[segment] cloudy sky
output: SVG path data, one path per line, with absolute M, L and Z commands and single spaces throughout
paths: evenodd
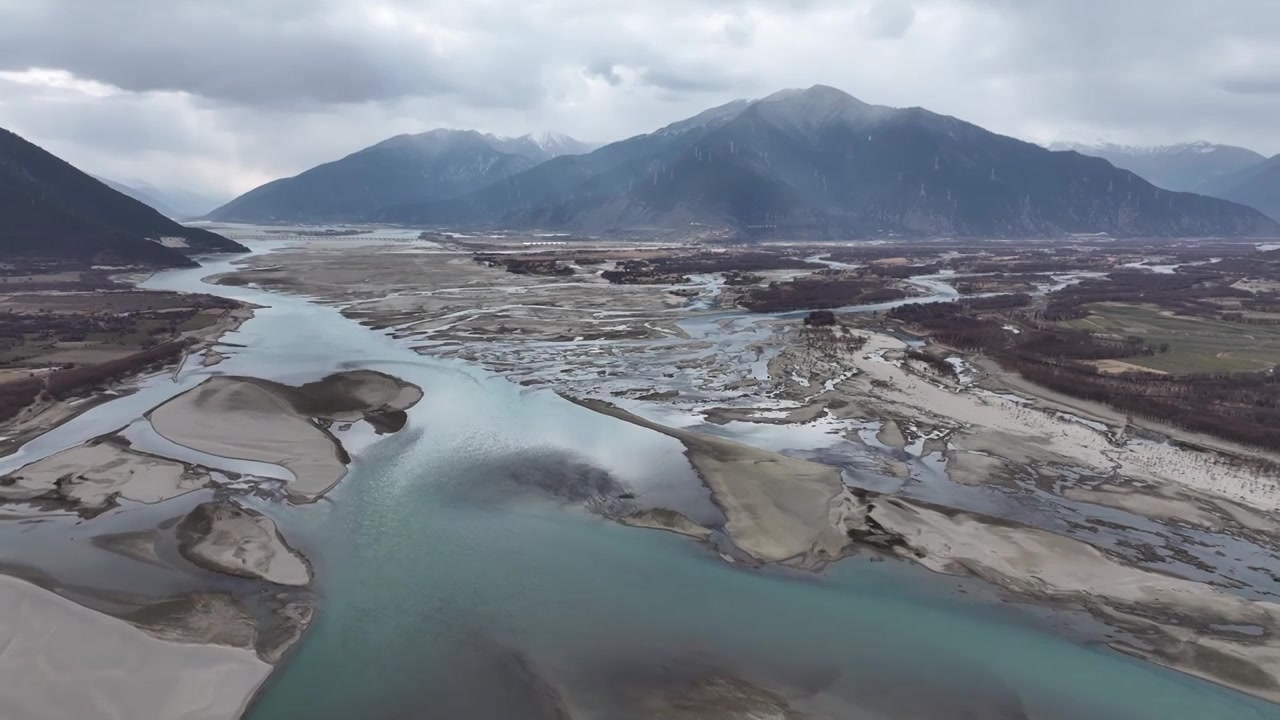
M 588 140 L 613 140 L 641 133 L 729 100 L 819 83 L 837 86 L 868 102 L 898 106 L 919 105 L 1034 141 L 1101 139 L 1146 144 L 1202 139 L 1245 145 L 1267 154 L 1280 152 L 1280 2 L 1273 0 L 941 0 L 0 0 L 0 127 L 10 128 L 91 172 L 230 195 L 358 149 L 395 134 L 449 126 L 508 134 L 552 128 Z

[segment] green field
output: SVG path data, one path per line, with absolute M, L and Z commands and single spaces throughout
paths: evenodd
M 1175 316 L 1154 306 L 1110 303 L 1088 305 L 1089 317 L 1065 323 L 1071 327 L 1102 333 L 1141 336 L 1149 345 L 1158 346 L 1166 342 L 1170 347 L 1169 352 L 1147 357 L 1124 358 L 1125 362 L 1171 373 L 1264 370 L 1280 363 L 1280 326 L 1244 325 L 1203 318 Z

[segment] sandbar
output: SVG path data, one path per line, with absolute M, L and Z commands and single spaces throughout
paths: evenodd
M 295 478 L 286 489 L 294 502 L 310 502 L 319 498 L 346 475 L 348 456 L 336 438 L 326 429 L 327 424 L 401 413 L 421 400 L 422 390 L 384 374 L 367 370 L 335 374 L 316 382 L 297 387 L 251 378 L 216 376 L 160 405 L 147 415 L 154 428 L 162 437 L 191 449 L 223 457 L 279 464 L 291 472 Z
M 288 546 L 271 519 L 255 511 L 241 507 L 232 501 L 200 503 L 178 524 L 179 550 L 189 561 L 208 569 L 234 575 L 266 580 L 281 585 L 304 586 L 311 581 L 311 572 L 305 560 Z
M 217 456 L 278 464 L 289 470 L 296 478 L 288 487 L 289 496 L 308 501 L 316 499 L 345 476 L 347 469 L 336 441 L 296 412 L 287 400 L 251 382 L 231 377 L 213 377 L 194 389 L 177 396 L 156 408 L 148 415 L 153 427 L 161 436 L 180 445 Z
M 0 619 L 0 703 L 4 717 L 16 720 L 64 720 L 68 718 L 91 718 L 103 720 L 137 720 L 141 718 L 181 718 L 185 720 L 223 720 L 239 717 L 250 697 L 272 669 L 252 651 L 223 646 L 175 643 L 158 639 L 124 621 L 91 610 L 19 579 L 0 575 L 0 605 L 6 609 Z
M 56 500 L 66 502 L 83 511 L 91 512 L 105 510 L 118 497 L 144 503 L 157 503 L 209 485 L 212 479 L 206 470 L 130 449 L 127 442 L 117 438 L 102 438 L 62 451 L 22 467 L 0 480 L 0 500 Z
M 603 401 L 570 398 L 588 408 L 676 438 L 685 445 L 688 457 L 726 516 L 725 530 L 740 549 L 762 562 L 793 561 L 804 566 L 831 558 L 847 541 L 839 531 L 834 530 L 830 518 L 834 500 L 843 492 L 844 484 L 839 471 L 832 467 L 763 450 L 729 440 L 661 425 L 642 418 Z

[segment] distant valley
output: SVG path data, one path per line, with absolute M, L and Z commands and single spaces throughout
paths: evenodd
M 224 203 L 226 198 L 217 198 L 177 187 L 157 187 L 149 183 L 137 180 L 121 181 L 95 175 L 95 178 L 115 190 L 155 209 L 168 217 L 179 220 L 201 217 Z

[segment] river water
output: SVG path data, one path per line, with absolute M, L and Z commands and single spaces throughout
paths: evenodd
M 425 395 L 404 431 L 380 439 L 363 437 L 349 475 L 324 500 L 308 506 L 256 502 L 315 564 L 321 601 L 316 622 L 255 700 L 247 717 L 265 719 L 431 718 L 504 719 L 546 718 L 544 680 L 564 693 L 578 718 L 637 718 L 650 697 L 710 676 L 746 678 L 773 687 L 801 706 L 844 718 L 929 719 L 1247 720 L 1278 717 L 1276 706 L 1094 646 L 1073 643 L 1023 608 L 994 602 L 975 585 L 892 562 L 844 561 L 819 574 L 737 569 L 690 540 L 661 532 L 621 527 L 551 499 L 539 487 L 592 482 L 607 474 L 643 499 L 678 503 L 696 513 L 709 507 L 676 440 L 578 408 L 550 392 L 513 385 L 474 366 L 425 358 L 319 304 L 255 289 L 205 286 L 199 278 L 230 269 L 229 260 L 211 260 L 204 268 L 158 273 L 146 287 L 211 292 L 265 306 L 227 341 L 246 346 L 214 369 L 192 365 L 125 398 L 97 407 L 4 460 L 4 469 L 133 422 L 147 409 L 214 373 L 246 374 L 297 384 L 337 370 L 363 367 L 391 373 L 423 387 Z M 134 440 L 141 449 L 159 449 L 135 424 Z

